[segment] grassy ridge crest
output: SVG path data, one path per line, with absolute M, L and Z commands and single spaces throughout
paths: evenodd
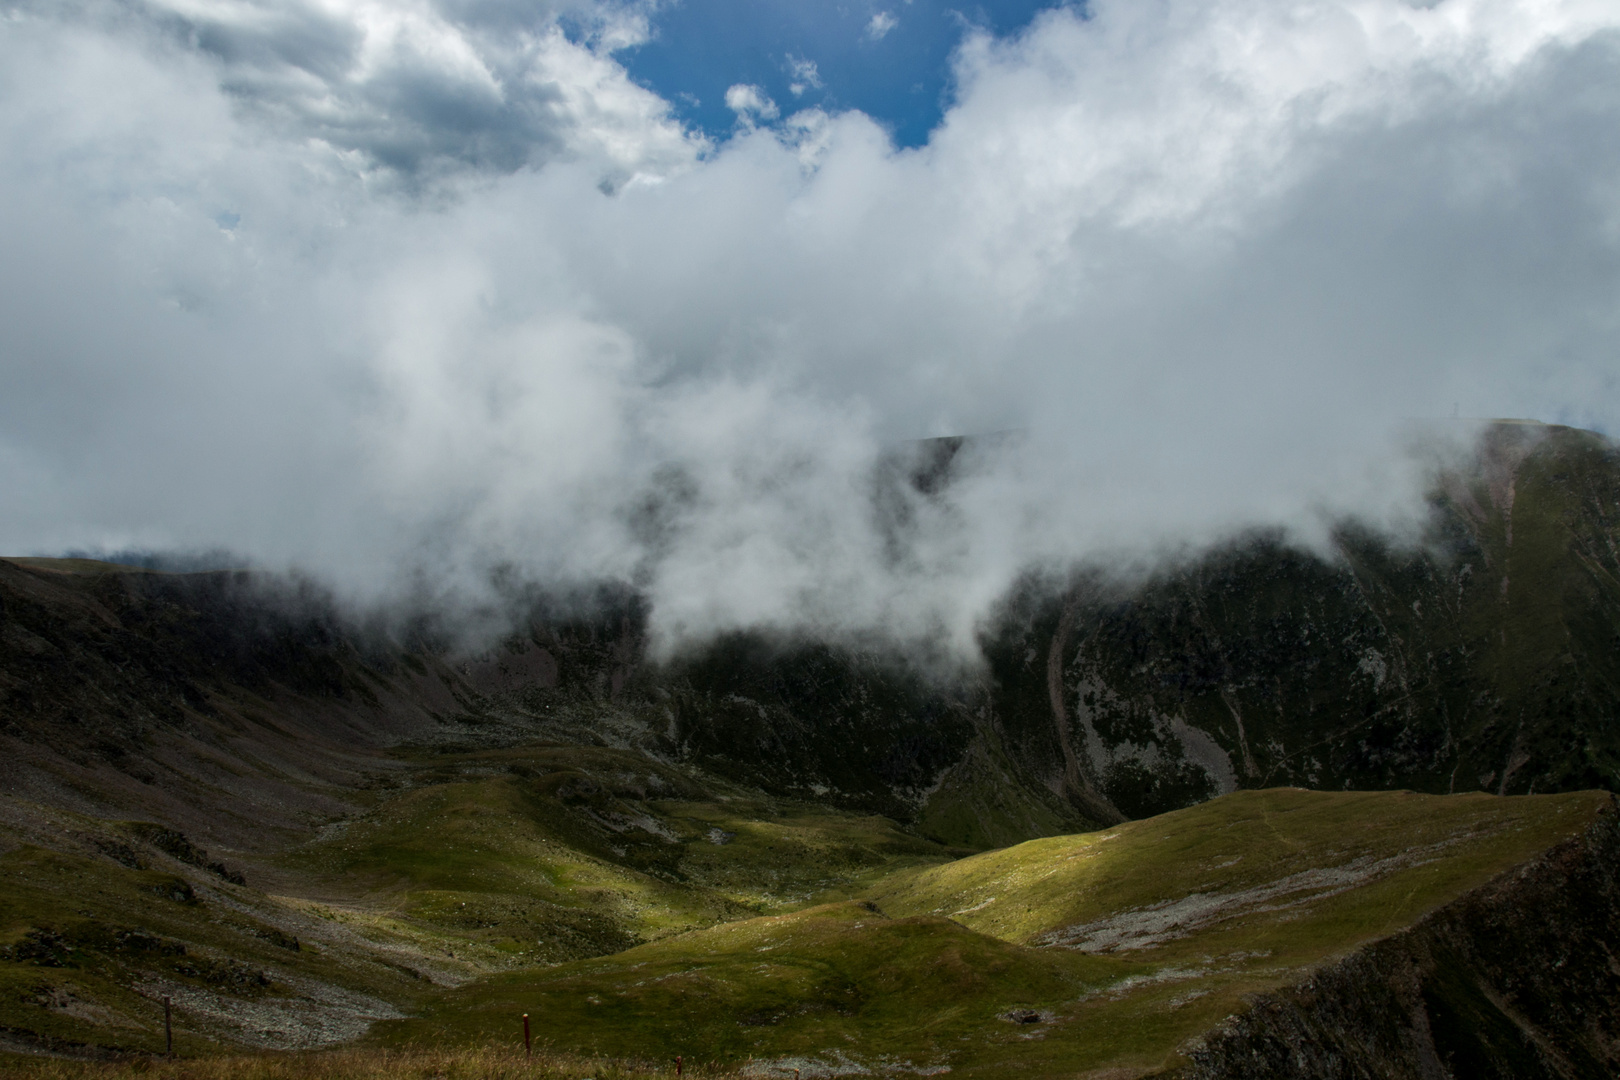
M 478 1045 L 511 1038 L 518 1014 L 529 1012 L 552 1046 L 572 1052 L 661 1058 L 680 1054 L 734 1065 L 759 1058 L 834 1073 L 842 1069 L 920 1073 L 1072 1075 L 1107 1069 L 1134 1076 L 1172 1067 L 1189 1041 L 1244 1007 L 1246 998 L 1298 981 L 1314 968 L 1388 936 L 1593 825 L 1613 798 L 1602 792 L 1513 797 L 1269 790 L 1237 793 L 1184 810 L 1090 834 L 1043 839 L 929 868 L 900 870 L 873 887 L 864 898 L 691 931 L 606 957 L 483 978 L 447 994 L 412 1019 L 380 1023 L 370 1038 L 387 1045 Z

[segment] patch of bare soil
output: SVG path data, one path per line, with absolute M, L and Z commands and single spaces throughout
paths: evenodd
M 137 991 L 153 999 L 171 998 L 178 1030 L 202 1028 L 212 1037 L 240 1044 L 279 1050 L 309 1050 L 332 1046 L 358 1038 L 377 1020 L 402 1018 L 404 1014 L 386 1001 L 314 980 L 294 979 L 286 980 L 298 996 L 267 996 L 251 999 L 227 995 L 166 979 L 152 978 L 136 986 Z
M 1034 944 L 1094 953 L 1149 949 L 1194 934 L 1220 922 L 1251 915 L 1302 907 L 1371 883 L 1397 871 L 1433 862 L 1441 850 L 1457 841 L 1451 839 L 1382 858 L 1364 857 L 1333 867 L 1308 869 L 1253 888 L 1226 893 L 1193 893 L 1181 898 L 1123 911 L 1098 920 L 1051 931 L 1037 938 Z

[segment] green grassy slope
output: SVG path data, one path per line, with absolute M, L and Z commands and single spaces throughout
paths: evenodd
M 685 930 L 852 895 L 896 869 L 941 863 L 953 853 L 900 831 L 891 821 L 770 797 L 608 748 L 528 746 L 473 753 L 416 753 L 399 787 L 361 792 L 371 805 L 278 852 L 220 862 L 172 832 L 146 823 L 111 821 L 6 799 L 8 816 L 32 810 L 31 840 L 0 853 L 0 1035 L 37 1047 L 99 1046 L 151 1051 L 161 1036 L 157 1000 L 166 994 L 181 1003 L 182 1046 L 189 1052 L 240 1045 L 287 1049 L 340 1042 L 359 1034 L 371 1020 L 416 1009 L 448 986 L 491 971 L 603 955 Z
M 1083 966 L 1058 953 L 1034 953 L 967 930 L 941 917 L 890 919 L 857 901 L 846 901 L 794 913 L 735 922 L 630 950 L 610 958 L 572 963 L 542 973 L 515 972 L 487 979 L 446 997 L 421 1018 L 380 1029 L 374 1038 L 391 1043 L 510 1041 L 525 1010 L 549 1045 L 617 1056 L 661 1058 L 681 1053 L 694 1060 L 738 1061 L 753 1055 L 793 1055 L 828 1061 L 847 1054 L 867 1063 L 908 1061 L 921 1069 L 953 1056 L 963 1034 L 972 1034 L 975 1051 L 988 1035 L 1014 1035 L 1013 1027 L 984 1014 L 986 1001 L 1036 1005 L 1070 998 L 1084 987 Z
M 741 632 L 659 665 L 645 655 L 645 603 L 622 589 L 591 599 L 513 596 L 530 621 L 481 657 L 456 654 L 431 617 L 387 632 L 353 624 L 311 583 L 245 573 L 161 574 L 85 561 L 0 559 L 0 1046 L 156 1048 L 158 996 L 175 998 L 185 1052 L 334 1045 L 382 1018 L 421 1014 L 386 1037 L 468 1039 L 510 1029 L 511 1009 L 536 994 L 553 1036 L 583 1050 L 644 1054 L 831 1055 L 953 1069 L 1151 1067 L 1188 1032 L 1312 963 L 1400 926 L 1579 823 L 1588 802 L 1260 792 L 1149 820 L 1236 786 L 1523 792 L 1619 786 L 1620 449 L 1592 433 L 1535 425 L 1497 425 L 1471 468 L 1441 479 L 1422 546 L 1345 528 L 1335 558 L 1250 535 L 1129 584 L 1097 577 L 1031 585 L 987 631 L 983 682 L 883 650 Z M 1117 819 L 1145 820 L 952 863 L 951 858 Z M 626 963 L 645 964 L 689 995 L 628 990 Z M 163 829 L 183 832 L 212 856 L 161 839 Z
M 177 1048 L 190 1055 L 229 1046 L 290 1049 L 355 1037 L 374 1019 L 412 1008 L 435 987 L 422 973 L 399 961 L 387 940 L 367 940 L 343 910 L 266 895 L 142 853 L 138 866 L 110 865 L 103 859 L 24 845 L 0 857 L 0 1045 L 73 1053 L 92 1047 L 139 1054 L 163 1050 L 162 997 L 171 996 L 179 1010 Z
M 1242 793 L 1100 833 L 1039 840 L 932 868 L 900 871 L 872 888 L 867 898 L 678 935 L 609 957 L 489 977 L 447 994 L 415 1019 L 378 1025 L 373 1038 L 385 1043 L 473 1043 L 514 1038 L 522 1011 L 553 1046 L 573 1051 L 658 1058 L 675 1055 L 734 1062 L 752 1056 L 826 1068 L 842 1063 L 904 1071 L 950 1070 L 973 1075 L 1143 1074 L 1174 1062 L 1177 1048 L 1241 1006 L 1245 995 L 1281 986 L 1316 965 L 1400 928 L 1591 824 L 1611 799 L 1604 793 L 1509 798 L 1388 793 L 1315 793 L 1284 789 Z
M 637 753 L 601 748 L 541 746 L 432 757 L 428 783 L 387 798 L 366 816 L 283 855 L 277 865 L 313 880 L 337 883 L 386 917 L 452 938 L 493 966 L 551 962 L 612 952 L 646 941 L 723 921 L 854 894 L 887 872 L 951 858 L 950 850 L 900 831 L 892 821 L 762 795 L 656 763 Z
M 1204 944 L 1216 939 L 1239 948 L 1259 933 L 1275 944 L 1296 937 L 1310 949 L 1318 920 L 1338 950 L 1389 932 L 1589 823 L 1610 798 L 1602 792 L 1507 798 L 1475 794 L 1441 797 L 1405 792 L 1318 792 L 1283 788 L 1239 792 L 1184 810 L 1085 835 L 1039 839 L 935 868 L 896 875 L 869 895 L 890 915 L 942 914 L 999 939 L 1023 944 L 1066 943 L 1097 953 L 1177 953 L 1174 942 L 1197 928 Z M 1163 904 L 1158 914 L 1135 919 L 1118 913 L 1147 911 Z

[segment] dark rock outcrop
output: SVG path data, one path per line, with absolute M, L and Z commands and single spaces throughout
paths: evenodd
M 1620 538 L 1620 448 L 1593 433 L 1541 425 L 1503 424 L 1489 429 L 1471 468 L 1438 477 L 1425 536 L 1399 541 L 1351 523 L 1339 528 L 1331 555 L 1302 549 L 1275 533 L 1253 533 L 1129 583 L 1096 571 L 1059 581 L 1032 578 L 1010 596 L 984 637 L 993 709 L 1023 765 L 1099 819 L 1110 806 L 1133 818 L 1175 809 L 1236 787 L 1405 788 L 1435 793 L 1481 790 L 1504 794 L 1620 786 Z
M 1172 1073 L 1176 1080 L 1565 1080 L 1599 1080 L 1620 1075 L 1620 818 L 1612 807 L 1588 832 L 1447 906 L 1407 930 L 1358 951 L 1296 986 L 1255 998 L 1248 1011 L 1229 1020 L 1189 1051 L 1190 1064 Z
M 647 600 L 625 584 L 560 596 L 524 583 L 500 583 L 484 624 L 513 630 L 480 655 L 467 655 L 468 634 L 427 603 L 418 615 L 359 622 L 310 584 L 241 572 L 164 574 L 92 563 L 0 560 L 0 750 L 0 778 L 19 790 L 56 786 L 44 799 L 114 816 L 149 817 L 230 847 L 262 824 L 344 812 L 320 781 L 348 790 L 376 768 L 376 750 L 406 741 L 483 746 L 539 740 L 630 749 L 771 791 L 886 814 L 948 843 L 979 848 L 1157 814 L 1239 788 L 1275 786 L 1513 793 L 1620 787 L 1620 447 L 1589 431 L 1506 423 L 1489 428 L 1473 464 L 1436 478 L 1427 535 L 1407 543 L 1346 523 L 1329 553 L 1302 549 L 1276 533 L 1249 534 L 1129 580 L 1099 569 L 1025 580 L 982 629 L 983 669 L 972 671 L 887 645 L 738 630 L 656 663 L 646 648 Z M 942 439 L 888 470 L 885 489 L 945 500 L 964 444 Z M 230 840 L 195 808 L 242 804 L 254 807 Z M 907 498 L 887 519 L 904 547 Z

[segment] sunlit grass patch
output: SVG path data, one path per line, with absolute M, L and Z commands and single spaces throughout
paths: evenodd
M 372 1038 L 392 1044 L 482 1044 L 509 1038 L 524 1011 L 553 1046 L 578 1052 L 664 1057 L 684 1052 L 721 1061 L 796 1061 L 898 1072 L 945 1069 L 971 1075 L 1067 1075 L 1105 1068 L 1141 1075 L 1173 1064 L 1179 1048 L 1261 993 L 1295 981 L 1312 967 L 1397 930 L 1591 824 L 1611 799 L 1604 793 L 1512 798 L 1275 790 L 1245 793 L 1094 834 L 1044 839 L 927 869 L 901 871 L 872 889 L 869 902 L 845 902 L 707 928 L 592 960 L 479 980 L 445 996 L 413 1020 L 379 1024 Z
M 352 1038 L 366 1028 L 366 1015 L 398 1015 L 394 1005 L 408 1006 L 433 985 L 380 951 L 354 947 L 347 929 L 311 934 L 303 912 L 249 888 L 194 874 L 188 877 L 161 868 L 135 869 L 69 853 L 25 846 L 0 856 L 0 1025 L 10 1040 L 44 1047 L 90 1045 L 126 1052 L 149 1052 L 163 1047 L 161 997 L 176 1000 L 176 1042 L 191 1052 L 210 1052 L 235 1042 L 308 1044 L 293 1024 L 326 1033 L 328 1040 Z M 266 1026 L 281 1033 L 266 1039 Z
M 867 905 L 847 901 L 788 914 L 726 924 L 594 960 L 576 962 L 541 973 L 512 973 L 468 986 L 416 1020 L 382 1025 L 374 1037 L 402 1044 L 443 1040 L 477 1043 L 509 1037 L 518 1016 L 527 1011 L 554 1045 L 593 1052 L 657 1056 L 683 1052 L 706 1059 L 740 1061 L 752 1055 L 819 1057 L 831 1052 L 906 1056 L 921 1068 L 953 1056 L 964 1033 L 992 1043 L 1016 1032 L 1003 1015 L 1013 1009 L 1050 1009 L 1090 989 L 1100 988 L 1141 966 L 1035 950 L 997 941 L 936 916 L 891 920 Z
M 1149 906 L 1184 901 L 1183 927 L 1213 930 L 1229 924 L 1273 926 L 1268 912 L 1287 910 L 1287 922 L 1321 923 L 1325 937 L 1349 946 L 1365 935 L 1386 933 L 1590 823 L 1610 797 L 1602 792 L 1504 798 L 1480 794 L 1433 796 L 1404 792 L 1309 792 L 1294 788 L 1239 792 L 1184 810 L 1080 836 L 1043 838 L 935 868 L 897 875 L 870 894 L 887 912 L 942 914 L 1004 940 L 1031 943 L 1112 917 L 1122 918 L 1115 928 L 1099 926 L 1088 941 L 1101 952 L 1111 931 L 1124 949 L 1175 937 L 1155 930 Z M 1119 913 L 1143 911 L 1134 928 Z
M 284 867 L 332 881 L 392 918 L 457 935 L 494 964 L 552 962 L 603 953 L 765 910 L 779 910 L 856 894 L 898 867 L 936 864 L 950 857 L 940 845 L 906 834 L 892 821 L 758 796 L 721 794 L 643 758 L 595 748 L 539 747 L 457 757 L 443 780 L 386 798 L 363 818 L 334 829 L 282 857 Z

